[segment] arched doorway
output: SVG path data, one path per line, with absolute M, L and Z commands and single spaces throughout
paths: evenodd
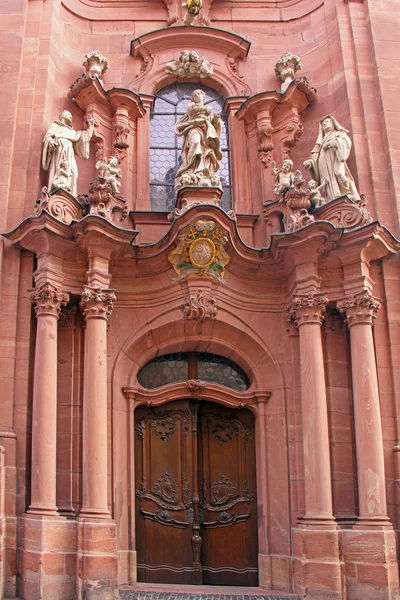
M 135 412 L 135 468 L 137 553 L 139 581 L 225 585 L 258 585 L 257 558 L 258 553 L 254 418 L 251 412 L 245 409 L 234 410 L 209 401 L 180 400 L 155 408 L 141 406 Z
M 257 562 L 258 552 L 254 416 L 249 410 L 229 408 L 208 400 L 197 400 L 192 398 L 170 402 L 159 407 L 139 406 L 135 412 L 135 486 L 137 561 L 138 581 L 227 585 L 258 585 Z M 213 369 L 221 384 L 221 371 L 225 373 L 227 387 L 246 385 L 246 376 L 232 361 L 204 353 L 183 353 L 158 358 L 139 374 L 138 380 L 155 388 L 161 372 L 164 377 L 169 368 L 169 377 L 188 379 L 187 366 L 192 377 L 200 371 L 212 378 Z

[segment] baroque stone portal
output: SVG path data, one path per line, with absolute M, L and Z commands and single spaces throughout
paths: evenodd
M 175 183 L 175 190 L 188 186 L 210 186 L 221 187 L 220 179 L 217 174 L 222 158 L 220 147 L 221 122 L 219 114 L 214 114 L 209 106 L 204 105 L 205 95 L 203 90 L 198 89 L 193 92 L 185 114 L 176 123 L 175 129 L 177 136 L 183 136 L 182 151 L 182 163 L 176 174 Z

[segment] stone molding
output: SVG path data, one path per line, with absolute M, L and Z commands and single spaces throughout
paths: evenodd
M 108 325 L 109 324 L 116 297 L 114 290 L 110 289 L 103 289 L 99 287 L 92 287 L 86 286 L 82 292 L 80 306 L 86 320 L 90 318 L 98 318 L 106 320 Z
M 29 297 L 31 301 L 35 306 L 35 312 L 37 317 L 47 315 L 55 316 L 57 319 L 59 316 L 61 307 L 66 306 L 69 300 L 69 295 L 63 292 L 61 288 L 53 285 L 53 284 L 47 282 L 31 290 Z
M 345 321 L 349 327 L 359 323 L 372 325 L 373 321 L 376 317 L 381 305 L 378 299 L 373 296 L 370 291 L 365 290 L 357 294 L 352 296 L 337 303 L 337 308 L 341 313 L 346 315 L 346 319 Z
M 321 292 L 310 292 L 305 294 L 295 294 L 293 297 L 288 309 L 288 317 L 293 320 L 296 326 L 300 327 L 301 325 L 315 323 L 322 326 L 327 303 L 328 304 L 329 300 L 325 293 Z

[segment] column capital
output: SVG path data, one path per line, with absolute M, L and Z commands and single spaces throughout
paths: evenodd
M 82 293 L 81 298 L 80 307 L 86 320 L 90 318 L 98 318 L 106 320 L 108 324 L 111 316 L 114 304 L 116 300 L 116 295 L 114 289 L 105 289 L 98 287 L 93 287 L 85 286 Z
M 294 294 L 288 308 L 288 316 L 289 320 L 292 319 L 297 327 L 307 323 L 316 323 L 320 325 L 322 324 L 324 317 L 325 310 L 329 300 L 325 293 L 321 292 L 310 292 L 308 293 L 302 293 Z
M 355 295 L 353 295 L 338 302 L 337 307 L 341 313 L 346 315 L 346 322 L 349 327 L 361 323 L 372 325 L 373 321 L 376 317 L 381 305 L 381 303 L 367 289 Z
M 35 307 L 36 316 L 49 315 L 59 317 L 61 307 L 66 306 L 69 300 L 69 295 L 63 292 L 61 288 L 54 285 L 48 282 L 47 282 L 30 291 L 29 297 L 32 303 L 34 303 Z

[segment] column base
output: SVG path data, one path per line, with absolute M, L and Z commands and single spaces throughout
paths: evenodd
M 79 514 L 79 518 L 81 517 L 87 519 L 85 518 L 92 519 L 111 519 L 111 514 L 109 510 L 108 509 L 88 508 L 82 508 Z
M 36 515 L 48 516 L 52 517 L 56 517 L 60 516 L 57 507 L 54 505 L 50 505 L 42 503 L 35 503 L 30 505 L 28 509 L 27 514 Z
M 353 529 L 359 529 L 364 530 L 368 529 L 379 530 L 393 530 L 393 526 L 390 520 L 386 515 L 381 517 L 368 518 L 362 517 L 358 517 L 354 525 L 353 524 Z
M 342 529 L 343 549 L 343 554 L 346 567 L 346 579 L 348 598 L 361 598 L 365 600 L 398 600 L 399 584 L 398 564 L 396 558 L 396 550 L 395 533 L 393 529 L 381 529 L 369 527 L 363 530 L 360 523 L 350 530 Z
M 316 515 L 317 516 L 311 516 L 299 517 L 297 520 L 297 525 L 299 529 L 303 529 L 308 528 L 315 530 L 321 529 L 324 530 L 339 530 L 340 528 L 337 523 L 333 517 L 320 516 Z
M 292 530 L 294 553 L 294 578 L 295 592 L 308 600 L 345 600 L 345 586 L 344 563 L 340 560 L 341 530 L 337 527 L 331 527 L 332 519 L 327 521 L 328 527 L 323 529 L 321 524 L 317 522 L 314 528 L 307 518 L 305 530 L 302 524 Z
M 78 576 L 77 582 L 78 592 L 78 598 L 85 598 L 85 600 L 116 600 L 118 593 L 118 564 L 116 523 L 108 517 L 107 521 L 100 518 L 85 518 L 81 512 L 78 522 L 78 550 L 77 554 Z
M 20 542 L 17 548 L 19 571 L 18 596 L 27 600 L 36 600 L 40 598 L 50 598 L 54 600 L 73 600 L 76 596 L 76 556 L 77 526 L 76 521 L 50 516 L 27 513 L 18 519 L 19 538 Z

